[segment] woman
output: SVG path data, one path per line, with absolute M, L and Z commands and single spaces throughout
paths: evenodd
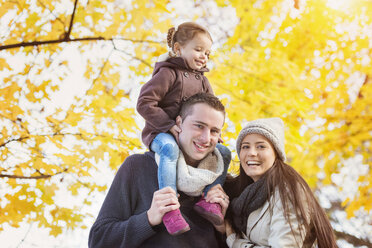
M 309 187 L 302 177 L 290 166 L 284 163 L 286 157 L 284 149 L 284 126 L 281 118 L 270 118 L 251 121 L 241 131 L 237 139 L 236 148 L 240 161 L 240 175 L 226 186 L 227 191 L 232 199 L 226 223 L 227 244 L 230 247 L 313 247 L 316 243 L 319 248 L 328 248 L 337 247 L 330 223 L 325 213 L 318 203 Z

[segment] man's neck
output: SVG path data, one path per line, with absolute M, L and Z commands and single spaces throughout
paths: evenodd
M 200 160 L 194 160 L 186 158 L 185 157 L 186 164 L 195 168 L 197 168 L 200 162 Z

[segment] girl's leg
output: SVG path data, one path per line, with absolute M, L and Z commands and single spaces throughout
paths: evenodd
M 165 133 L 159 133 L 154 139 L 151 144 L 151 150 L 158 154 L 160 157 L 158 168 L 158 177 L 159 189 L 169 186 L 177 192 L 176 182 L 177 162 L 179 153 L 179 149 L 177 144 L 174 138 L 171 134 Z
M 205 196 L 206 196 L 209 190 L 214 186 L 218 184 L 220 184 L 222 187 L 224 183 L 226 178 L 227 172 L 231 159 L 231 151 L 226 147 L 218 143 L 216 147 L 220 152 L 222 156 L 224 164 L 224 169 L 222 174 L 211 184 L 205 187 L 204 191 L 203 192 Z
M 206 201 L 204 197 L 201 197 L 199 201 L 194 205 L 194 210 L 198 213 L 203 217 L 215 225 L 222 225 L 224 222 L 224 218 L 221 207 L 218 203 L 210 203 Z M 231 159 L 231 153 L 229 149 L 223 145 L 217 144 L 217 147 L 221 154 L 223 159 L 224 165 L 224 170 L 222 174 L 211 184 L 205 187 L 203 192 L 205 197 L 206 196 L 209 190 L 214 186 L 218 184 L 222 186 L 225 180 L 227 172 Z
M 179 148 L 173 136 L 167 133 L 159 133 L 151 143 L 151 150 L 155 152 L 160 155 L 160 160 L 158 166 L 158 177 L 159 189 L 169 186 L 173 188 L 177 193 L 176 182 L 177 163 L 179 152 Z M 163 223 L 167 230 L 171 235 L 178 235 L 187 231 L 191 229 L 188 224 L 183 217 L 179 209 L 175 209 L 164 214 L 163 219 Z

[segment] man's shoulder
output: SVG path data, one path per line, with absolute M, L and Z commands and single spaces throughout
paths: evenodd
M 120 180 L 135 180 L 139 178 L 148 178 L 149 175 L 153 176 L 153 174 L 156 175 L 157 171 L 157 166 L 154 157 L 154 153 L 150 152 L 146 152 L 142 154 L 135 154 L 128 156 L 119 168 L 116 175 L 122 179 Z
M 152 152 L 144 152 L 146 153 L 138 154 L 133 154 L 127 157 L 121 167 L 124 167 L 129 168 L 134 167 L 135 169 L 139 169 L 143 167 L 148 168 L 149 164 L 155 163 L 155 154 Z
M 154 159 L 154 152 L 150 151 L 147 151 L 143 153 L 136 153 L 131 155 L 126 158 L 126 160 L 130 160 L 147 159 Z

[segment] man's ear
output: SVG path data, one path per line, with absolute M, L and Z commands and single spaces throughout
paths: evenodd
M 176 124 L 179 128 L 182 123 L 182 119 L 181 116 L 177 116 L 176 119 Z

